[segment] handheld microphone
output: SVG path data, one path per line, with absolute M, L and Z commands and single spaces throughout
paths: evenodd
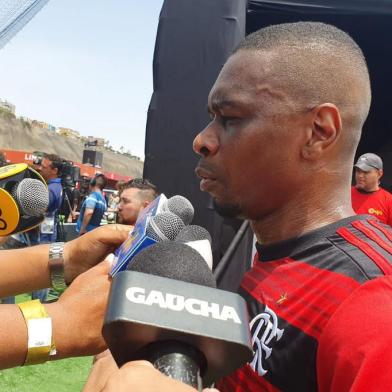
M 38 225 L 43 221 L 45 212 L 49 203 L 49 195 L 47 186 L 45 181 L 36 171 L 32 169 L 26 164 L 15 164 L 6 166 L 0 168 L 0 236 L 7 236 L 19 232 L 28 230 Z
M 141 225 L 138 231 L 137 225 L 129 238 L 123 243 L 119 249 L 113 266 L 111 272 L 112 277 L 120 271 L 125 270 L 128 265 L 140 251 L 160 241 L 173 241 L 177 235 L 184 227 L 183 221 L 176 215 L 170 212 L 163 212 L 151 217 Z
M 185 244 L 196 250 L 203 258 L 211 271 L 213 264 L 213 258 L 211 246 L 212 239 L 208 231 L 204 228 L 200 226 L 196 225 L 190 225 L 184 227 L 179 233 L 175 239 L 176 242 L 180 242 Z
M 174 240 L 178 234 L 184 227 L 184 223 L 178 216 L 173 213 L 169 212 L 163 212 L 154 216 L 148 223 L 146 230 L 146 235 L 153 239 L 157 242 L 161 241 Z
M 139 253 L 134 259 L 128 270 L 119 273 L 113 279 L 103 330 L 103 335 L 119 367 L 129 361 L 141 359 L 149 360 L 159 370 L 169 376 L 201 390 L 202 385 L 207 386 L 245 364 L 252 359 L 252 350 L 247 309 L 245 302 L 238 294 L 218 290 L 213 276 L 204 260 L 197 251 L 182 243 L 166 241 L 155 244 Z
M 185 225 L 189 225 L 193 219 L 194 213 L 194 209 L 190 201 L 184 197 L 180 195 L 175 195 L 167 200 L 162 206 L 162 212 L 171 212 L 180 217 Z

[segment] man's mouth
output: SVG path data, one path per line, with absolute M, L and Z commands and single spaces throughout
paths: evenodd
M 199 166 L 195 169 L 195 171 L 196 175 L 201 179 L 200 184 L 200 189 L 203 191 L 209 192 L 209 191 L 216 180 L 216 178 L 212 173 L 205 169 Z

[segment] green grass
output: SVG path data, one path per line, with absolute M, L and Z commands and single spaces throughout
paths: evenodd
M 0 392 L 77 392 L 81 391 L 87 379 L 92 362 L 92 357 L 80 357 L 44 363 L 45 364 L 35 365 L 4 370 L 0 370 Z M 30 300 L 31 296 L 26 294 L 16 296 L 16 302 L 21 302 Z M 56 296 L 50 293 L 49 298 Z
M 87 379 L 92 361 L 92 357 L 85 357 L 81 358 L 74 358 L 50 362 L 44 364 L 21 367 L 10 369 L 0 371 L 0 391 L 9 392 L 77 392 L 81 391 Z

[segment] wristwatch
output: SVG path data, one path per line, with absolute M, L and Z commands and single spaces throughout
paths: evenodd
M 63 255 L 65 242 L 57 242 L 49 244 L 49 270 L 51 279 L 52 287 L 57 291 L 63 291 L 67 286 L 65 282 L 64 273 L 64 260 Z

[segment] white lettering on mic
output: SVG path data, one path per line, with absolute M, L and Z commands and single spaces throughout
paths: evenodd
M 241 324 L 241 321 L 236 311 L 233 307 L 226 305 L 222 306 L 216 303 L 210 303 L 204 300 L 200 300 L 195 298 L 185 298 L 184 296 L 167 293 L 163 293 L 157 290 L 151 290 L 150 292 L 146 293 L 144 288 L 136 287 L 131 287 L 126 290 L 126 296 L 129 301 L 138 304 L 142 304 L 150 306 L 156 305 L 163 309 L 168 309 L 174 311 L 185 311 L 196 316 L 209 317 L 223 321 L 231 320 L 237 324 Z

